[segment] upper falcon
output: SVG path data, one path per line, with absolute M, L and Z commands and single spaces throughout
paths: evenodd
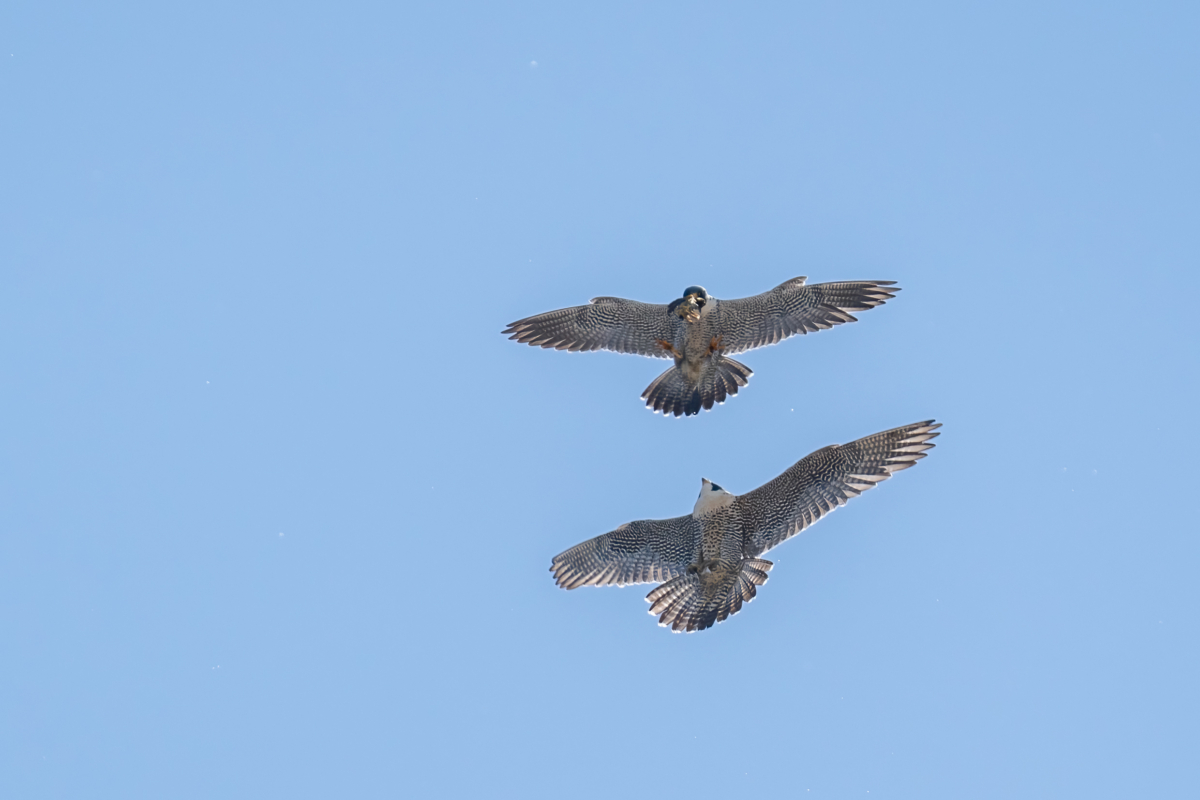
M 621 525 L 616 530 L 583 542 L 554 557 L 550 568 L 558 585 L 569 590 L 580 586 L 661 582 L 646 598 L 651 603 L 650 614 L 659 615 L 659 624 L 678 632 L 704 630 L 732 615 L 756 595 L 756 587 L 766 582 L 772 563 L 759 556 L 803 530 L 828 513 L 897 472 L 912 466 L 932 447 L 940 424 L 928 420 L 871 435 L 845 445 L 831 445 L 806 456 L 778 477 L 745 495 L 733 495 L 705 478 L 692 514 L 665 520 L 642 520 Z
M 727 356 L 778 342 L 790 336 L 829 328 L 857 319 L 850 312 L 867 310 L 888 301 L 900 289 L 891 281 L 852 281 L 805 285 L 806 277 L 796 277 L 762 294 L 734 300 L 721 300 L 710 296 L 702 286 L 690 286 L 671 304 L 650 304 L 613 297 L 595 297 L 590 304 L 548 312 L 514 322 L 502 332 L 517 341 L 546 348 L 575 351 L 606 350 L 662 358 L 674 358 L 674 365 L 657 378 L 642 394 L 647 406 L 666 415 L 693 415 L 737 393 L 747 382 L 752 370 Z

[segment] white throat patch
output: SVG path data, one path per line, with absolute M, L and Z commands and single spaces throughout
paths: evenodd
M 703 478 L 701 491 L 694 507 L 693 515 L 703 515 L 729 505 L 733 500 L 735 496 L 722 488 Z

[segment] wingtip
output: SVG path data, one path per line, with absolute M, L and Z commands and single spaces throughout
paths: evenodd
M 568 585 L 576 576 L 572 574 L 568 565 L 561 563 L 553 559 L 548 571 L 553 572 L 556 587 L 568 590 L 576 587 L 572 585 Z

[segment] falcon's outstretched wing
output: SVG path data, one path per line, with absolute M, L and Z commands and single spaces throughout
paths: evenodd
M 929 441 L 937 436 L 940 423 L 929 420 L 871 435 L 845 445 L 831 445 L 806 456 L 774 480 L 737 498 L 747 536 L 745 549 L 748 556 L 758 556 L 798 533 L 832 510 L 891 476 L 895 472 L 910 467 L 935 445 Z
M 857 320 L 850 312 L 867 310 L 890 300 L 899 289 L 892 281 L 864 281 L 836 282 L 806 285 L 804 276 L 789 280 L 766 293 L 734 300 L 718 300 L 723 351 L 730 354 L 776 343 L 790 336 L 830 328 L 839 324 Z
M 667 305 L 645 303 L 613 297 L 596 297 L 588 305 L 566 308 L 529 317 L 510 324 L 503 332 L 515 341 L 545 348 L 574 351 L 606 350 L 653 357 L 672 357 L 655 340 L 674 341 L 676 326 L 684 324 L 678 316 L 669 312 Z
M 613 531 L 583 542 L 553 558 L 551 568 L 558 585 L 568 590 L 587 585 L 620 585 L 666 581 L 683 573 L 693 560 L 699 537 L 699 529 L 691 515 L 664 520 L 645 520 L 627 523 Z

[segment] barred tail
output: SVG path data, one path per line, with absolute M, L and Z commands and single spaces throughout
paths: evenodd
M 708 360 L 699 383 L 694 386 L 688 383 L 683 373 L 677 366 L 673 366 L 658 377 L 642 394 L 648 407 L 655 411 L 660 411 L 666 416 L 697 415 L 701 409 L 710 410 L 715 403 L 723 403 L 728 396 L 736 395 L 740 387 L 746 385 L 753 370 L 734 360 L 715 354 Z
M 754 558 L 745 558 L 731 569 L 705 574 L 701 572 L 690 572 L 666 582 L 649 593 L 646 599 L 652 604 L 649 613 L 659 616 L 659 626 L 670 626 L 673 632 L 692 632 L 706 629 L 738 612 L 744 604 L 756 597 L 756 586 L 764 584 L 768 578 L 767 573 L 773 565 L 770 561 Z

